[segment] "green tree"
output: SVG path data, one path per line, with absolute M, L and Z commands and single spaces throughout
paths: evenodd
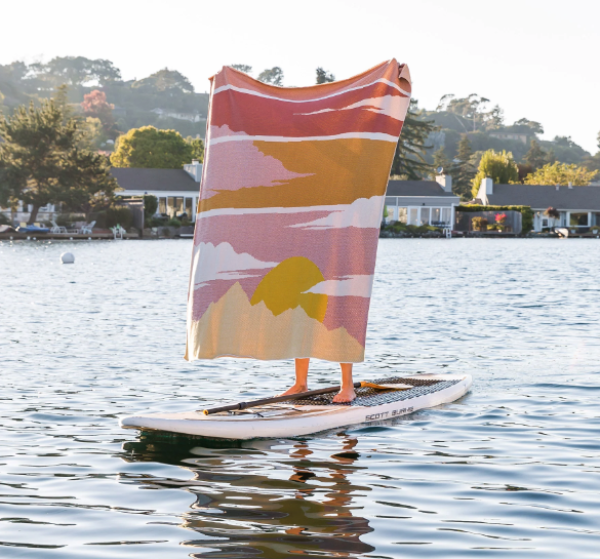
M 94 60 L 79 56 L 78 57 L 68 56 L 66 57 L 55 57 L 47 63 L 37 63 L 30 65 L 29 69 L 37 78 L 54 86 L 59 84 L 66 83 L 72 86 L 79 86 L 94 82 L 103 85 L 109 82 L 118 81 L 121 79 L 120 70 L 114 66 L 111 61 L 103 59 L 96 59 Z
M 266 69 L 257 76 L 259 81 L 277 86 L 283 86 L 283 81 L 284 75 L 282 69 L 276 66 L 270 69 Z
M 250 75 L 252 71 L 252 66 L 244 64 L 231 64 L 231 67 L 239 71 Z
M 432 172 L 432 165 L 428 163 L 426 157 L 427 151 L 433 147 L 427 143 L 429 135 L 436 129 L 432 121 L 425 118 L 423 112 L 419 109 L 417 100 L 411 99 L 408 111 L 406 115 L 401 134 L 394 156 L 391 171 L 391 175 L 404 177 L 409 180 L 419 180 Z
M 476 168 L 474 162 L 474 156 L 469 139 L 466 134 L 462 136 L 458 146 L 457 154 L 450 168 L 450 173 L 453 179 L 453 193 L 461 197 L 464 202 L 471 198 L 471 182 L 476 172 Z
M 472 194 L 474 198 L 477 196 L 482 179 L 487 178 L 491 178 L 496 183 L 501 184 L 518 183 L 519 175 L 518 168 L 513 158 L 512 153 L 504 151 L 498 153 L 493 150 L 488 150 L 482 156 L 477 173 L 471 182 L 472 188 Z
M 204 154 L 205 148 L 203 140 L 200 138 L 195 138 L 190 136 L 184 140 L 191 146 L 192 150 L 191 159 L 199 161 L 202 164 L 204 159 Z
M 574 186 L 587 186 L 597 175 L 599 171 L 595 170 L 590 171 L 586 167 L 578 166 L 575 164 L 567 164 L 556 162 L 552 164 L 547 164 L 525 178 L 525 184 L 542 185 L 561 185 L 566 186 L 570 183 Z
M 596 154 L 587 158 L 583 161 L 583 165 L 590 170 L 600 171 L 600 131 L 597 136 L 597 142 L 598 150 Z
M 544 132 L 543 126 L 537 121 L 531 121 L 525 118 L 521 118 L 513 124 L 511 128 L 519 127 L 523 127 L 525 131 L 529 131 L 535 134 L 543 134 Z
M 523 160 L 535 170 L 543 166 L 546 162 L 547 152 L 543 150 L 537 140 L 532 139 L 530 144 L 530 148 L 526 155 L 524 156 Z
M 179 133 L 173 130 L 161 130 L 151 126 L 146 126 L 141 128 L 131 129 L 125 134 L 118 137 L 114 151 L 110 158 L 112 165 L 116 167 L 162 168 L 180 168 L 191 161 L 193 149 L 191 145 L 185 141 Z
M 93 152 L 80 148 L 81 137 L 80 120 L 75 118 L 67 119 L 54 99 L 43 102 L 40 108 L 36 108 L 33 103 L 28 107 L 19 107 L 11 117 L 0 116 L 0 205 L 14 207 L 19 199 L 33 206 L 28 223 L 35 222 L 40 207 L 48 204 L 62 202 L 75 205 L 95 204 L 94 200 L 110 200 L 117 185 L 109 173 L 106 158 Z
M 161 92 L 177 90 L 178 91 L 188 93 L 193 93 L 194 89 L 187 77 L 175 70 L 169 70 L 168 68 L 164 68 L 144 79 L 137 81 L 132 84 L 132 88 L 151 88 Z
M 158 208 L 158 198 L 153 195 L 144 195 L 143 199 L 144 203 L 144 213 L 145 221 L 150 220 L 155 214 Z
M 330 72 L 328 72 L 321 67 L 316 68 L 316 84 L 320 84 L 327 83 L 335 81 L 335 76 Z

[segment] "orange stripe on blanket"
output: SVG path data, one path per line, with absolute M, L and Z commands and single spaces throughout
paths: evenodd
M 390 142 L 358 139 L 345 140 L 292 142 L 254 142 L 254 146 L 266 156 L 280 162 L 283 168 L 290 172 L 303 176 L 281 180 L 279 185 L 246 187 L 236 190 L 218 190 L 217 177 L 212 177 L 208 168 L 206 178 L 207 188 L 202 188 L 202 194 L 211 196 L 200 201 L 199 212 L 220 208 L 291 207 L 351 204 L 354 200 L 385 194 L 390 164 L 396 146 Z

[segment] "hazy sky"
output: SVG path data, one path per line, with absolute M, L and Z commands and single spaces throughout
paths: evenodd
M 596 0 L 527 0 L 495 2 L 487 0 L 299 0 L 161 0 L 108 0 L 91 4 L 77 0 L 21 0 L 3 4 L 1 9 L 0 62 L 48 60 L 55 56 L 77 55 L 110 59 L 120 68 L 125 79 L 142 78 L 165 66 L 183 72 L 199 91 L 207 91 L 207 78 L 225 64 L 242 63 L 253 65 L 255 75 L 265 67 L 280 66 L 285 72 L 285 85 L 301 86 L 314 83 L 316 66 L 322 66 L 340 78 L 349 77 L 393 57 L 409 64 L 414 82 L 414 95 L 424 107 L 434 109 L 443 93 L 453 93 L 460 97 L 476 92 L 504 108 L 507 124 L 523 117 L 543 123 L 548 140 L 557 135 L 569 135 L 589 151 L 596 152 L 596 136 L 600 129 L 600 2 Z

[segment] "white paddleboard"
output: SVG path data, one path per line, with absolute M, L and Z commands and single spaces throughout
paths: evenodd
M 412 384 L 414 388 L 397 391 L 377 391 L 370 388 L 356 389 L 357 397 L 351 404 L 331 404 L 334 394 L 323 395 L 308 399 L 270 404 L 235 412 L 222 412 L 205 416 L 202 410 L 188 412 L 145 414 L 128 416 L 120 418 L 120 425 L 125 428 L 167 432 L 204 437 L 240 440 L 258 438 L 280 438 L 306 435 L 337 428 L 370 423 L 399 417 L 423 409 L 455 401 L 469 391 L 472 381 L 471 375 L 420 375 L 412 377 L 398 377 L 377 380 L 373 382 L 385 384 Z

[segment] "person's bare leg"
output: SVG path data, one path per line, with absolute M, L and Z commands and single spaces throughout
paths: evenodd
M 295 375 L 296 377 L 294 385 L 286 391 L 280 394 L 281 396 L 295 394 L 306 391 L 308 388 L 307 378 L 309 367 L 310 358 L 295 358 Z
M 349 402 L 355 399 L 356 395 L 354 390 L 352 370 L 353 364 L 351 363 L 340 363 L 341 371 L 341 388 L 337 395 L 333 398 L 333 402 L 340 403 Z

